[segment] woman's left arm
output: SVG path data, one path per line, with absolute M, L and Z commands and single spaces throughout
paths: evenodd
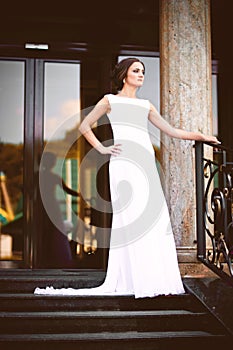
M 151 103 L 149 115 L 149 119 L 152 123 L 154 125 L 158 128 L 163 132 L 170 136 L 175 138 L 187 140 L 204 141 L 212 143 L 219 144 L 221 143 L 215 136 L 202 134 L 201 132 L 194 132 L 188 131 L 181 129 L 172 127 L 159 113 L 153 105 Z

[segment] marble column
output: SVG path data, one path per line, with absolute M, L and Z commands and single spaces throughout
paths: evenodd
M 210 0 L 160 0 L 160 23 L 161 99 L 161 114 L 169 123 L 176 127 L 192 131 L 200 131 L 204 133 L 212 134 L 211 65 L 211 42 L 210 19 Z M 193 141 L 179 140 L 168 137 L 161 133 L 161 158 L 164 180 L 165 192 L 169 208 L 180 262 L 196 262 L 196 246 L 195 242 L 196 237 L 195 220 L 195 177 Z

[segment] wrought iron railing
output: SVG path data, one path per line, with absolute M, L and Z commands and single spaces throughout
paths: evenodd
M 227 148 L 221 145 L 217 146 L 209 143 L 196 142 L 195 147 L 196 175 L 196 195 L 197 229 L 197 253 L 198 259 L 220 276 L 226 278 L 233 283 L 233 150 Z

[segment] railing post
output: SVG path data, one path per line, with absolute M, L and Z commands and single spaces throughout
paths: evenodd
M 203 260 L 207 259 L 206 258 L 206 243 L 204 225 L 204 185 L 203 162 L 203 143 L 198 141 L 195 144 L 195 158 L 196 180 L 196 210 L 197 244 L 197 255 L 198 259 Z

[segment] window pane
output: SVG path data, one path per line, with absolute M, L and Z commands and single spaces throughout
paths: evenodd
M 44 209 L 43 216 L 43 222 L 44 228 L 41 233 L 43 235 L 42 239 L 41 266 L 53 268 L 73 267 L 72 243 L 75 242 L 75 236 L 77 229 L 78 197 L 67 193 L 63 188 L 62 180 L 68 188 L 78 192 L 78 176 L 79 158 L 77 145 L 78 127 L 80 119 L 80 65 L 76 63 L 45 62 L 44 97 L 44 144 L 45 146 L 41 161 L 40 184 L 40 188 Z
M 24 62 L 14 61 L 0 60 L 0 116 L 1 120 L 0 137 L 0 229 L 0 260 L 21 260 L 23 248 L 23 198 L 22 194 L 23 184 L 23 149 L 24 135 L 23 131 L 24 115 Z
M 218 135 L 218 96 L 217 98 L 218 91 L 217 80 L 217 76 L 216 74 L 212 74 L 212 103 L 213 121 L 213 133 L 214 135 Z
M 45 140 L 51 139 L 62 140 L 71 129 L 76 126 L 79 121 L 80 101 L 80 65 L 76 63 L 67 63 L 45 62 L 45 92 L 44 97 L 45 101 L 44 108 L 44 136 Z

